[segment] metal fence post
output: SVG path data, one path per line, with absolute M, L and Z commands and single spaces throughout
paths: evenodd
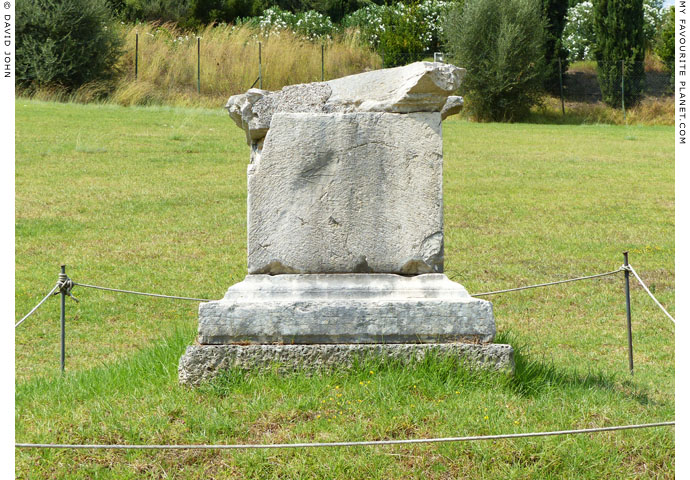
M 135 81 L 137 80 L 138 76 L 138 37 L 139 39 L 138 32 L 135 35 Z
M 324 45 L 322 42 L 321 49 L 321 79 L 322 83 L 325 79 L 324 64 Z
M 633 350 L 632 332 L 631 319 L 631 311 L 630 294 L 629 277 L 630 273 L 626 268 L 625 273 L 625 286 L 626 302 L 627 324 L 628 348 L 628 354 L 630 374 L 634 375 Z M 624 266 L 626 267 L 629 265 L 628 258 L 628 251 L 623 252 L 624 258 Z
M 262 68 L 261 49 L 261 42 L 259 42 L 259 88 L 262 89 L 263 89 L 262 83 Z
M 564 100 L 563 89 L 562 68 L 562 64 L 561 59 L 562 58 L 558 57 L 559 77 L 560 93 L 562 108 L 562 112 L 563 116 L 565 115 Z
M 64 287 L 60 289 L 61 301 L 61 359 L 60 363 L 61 367 L 61 373 L 64 373 L 65 367 L 65 310 L 66 306 L 65 304 L 66 296 L 65 292 Z M 66 278 L 66 265 L 61 265 L 61 273 L 60 278 L 62 279 Z
M 197 37 L 197 90 L 200 95 L 200 37 Z
M 624 99 L 625 93 L 624 85 L 625 67 L 625 62 L 623 59 L 621 62 L 621 89 L 622 99 L 621 97 L 622 105 L 623 118 L 624 122 L 626 122 L 626 118 L 625 103 Z

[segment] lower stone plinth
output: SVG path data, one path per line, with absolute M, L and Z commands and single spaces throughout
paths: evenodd
M 380 357 L 400 359 L 406 362 L 421 360 L 427 352 L 432 352 L 442 355 L 456 356 L 473 365 L 513 374 L 514 368 L 514 350 L 509 344 L 449 344 L 323 344 L 299 345 L 190 345 L 180 360 L 178 371 L 180 383 L 191 386 L 197 386 L 203 382 L 211 379 L 224 370 L 233 369 L 249 370 L 256 369 L 277 368 L 281 371 L 304 369 L 311 372 L 338 367 L 349 367 L 356 358 Z
M 244 281 L 232 286 L 221 300 L 200 304 L 198 344 L 205 345 L 256 344 L 316 344 L 473 343 L 491 343 L 496 333 L 492 304 L 488 301 L 471 297 L 462 285 L 452 281 L 442 274 L 425 274 L 414 276 L 405 276 L 393 274 L 309 274 L 263 275 L 247 275 Z

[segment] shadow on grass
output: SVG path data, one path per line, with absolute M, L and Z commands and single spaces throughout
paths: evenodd
M 513 375 L 505 372 L 498 372 L 481 367 L 471 361 L 455 356 L 444 355 L 434 351 L 428 352 L 420 359 L 367 356 L 353 359 L 353 365 L 314 370 L 300 369 L 287 371 L 278 363 L 266 369 L 249 371 L 236 370 L 225 370 L 214 379 L 200 386 L 198 391 L 203 394 L 209 394 L 222 397 L 270 385 L 288 391 L 292 389 L 298 390 L 310 383 L 328 384 L 332 383 L 355 384 L 361 379 L 372 378 L 381 378 L 384 386 L 391 389 L 421 381 L 439 388 L 450 388 L 505 389 L 523 398 L 536 397 L 554 389 L 603 390 L 631 398 L 642 405 L 650 404 L 649 396 L 638 386 L 627 380 L 622 382 L 613 375 L 598 371 L 592 371 L 582 374 L 573 369 L 567 370 L 546 361 L 530 358 L 527 347 L 510 333 L 497 334 L 496 343 L 507 343 L 514 347 L 515 371 Z
M 481 389 L 506 389 L 521 397 L 535 397 L 554 389 L 605 390 L 631 398 L 644 406 L 650 403 L 649 397 L 640 387 L 627 380 L 617 381 L 614 375 L 599 371 L 582 374 L 574 369 L 568 370 L 547 361 L 532 358 L 528 352 L 528 347 L 509 331 L 496 336 L 496 343 L 507 343 L 514 347 L 515 375 L 488 370 L 469 360 L 432 351 L 427 353 L 420 359 L 373 356 L 355 358 L 352 365 L 332 368 L 286 371 L 279 363 L 263 370 L 242 371 L 238 369 L 224 370 L 215 379 L 198 387 L 197 393 L 224 397 L 235 393 L 252 391 L 256 389 L 273 388 L 286 391 L 303 389 L 308 385 L 351 382 L 355 384 L 363 379 L 381 378 L 383 388 L 398 389 L 406 385 L 422 382 L 434 389 L 474 388 Z M 35 396 L 58 395 L 81 400 L 98 397 L 108 397 L 109 392 L 151 388 L 155 384 L 159 388 L 177 380 L 177 365 L 184 348 L 191 343 L 192 331 L 187 328 L 177 328 L 173 335 L 154 346 L 125 359 L 89 370 L 69 374 L 62 378 L 36 379 L 17 386 L 16 399 L 19 404 Z
M 506 386 L 515 393 L 523 397 L 535 396 L 552 387 L 561 388 L 595 389 L 604 390 L 625 394 L 642 405 L 648 405 L 650 401 L 648 394 L 638 386 L 627 380 L 621 382 L 616 380 L 615 375 L 605 373 L 601 371 L 588 371 L 585 375 L 574 370 L 568 370 L 557 367 L 553 362 L 549 363 L 545 359 L 539 360 L 531 358 L 528 352 L 528 347 L 518 340 L 511 332 L 497 334 L 495 343 L 507 343 L 514 347 L 515 374 L 507 379 Z

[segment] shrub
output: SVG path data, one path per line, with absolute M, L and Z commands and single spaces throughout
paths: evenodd
M 594 6 L 594 22 L 597 41 L 594 53 L 597 64 L 597 75 L 604 102 L 611 106 L 620 106 L 623 95 L 627 106 L 637 102 L 641 96 L 644 86 L 644 70 L 645 42 L 643 4 L 643 0 L 598 0 Z M 623 78 L 624 93 L 621 88 Z
M 420 59 L 434 49 L 439 47 L 443 32 L 444 18 L 451 5 L 458 6 L 459 2 L 450 2 L 442 0 L 424 0 L 418 3 L 404 3 L 400 2 L 388 5 L 381 5 L 371 4 L 354 12 L 346 17 L 343 22 L 345 27 L 357 29 L 360 33 L 362 40 L 370 46 L 376 48 L 382 56 L 386 66 L 396 66 Z
M 188 27 L 192 27 L 213 22 L 231 22 L 243 17 L 249 17 L 258 13 L 256 2 L 252 0 L 190 0 L 190 5 L 187 17 L 182 24 Z
M 663 4 L 662 0 L 644 0 L 643 6 L 644 32 L 647 47 L 652 48 L 660 32 L 660 30 L 663 20 Z
M 668 11 L 665 12 L 660 34 L 660 38 L 656 45 L 656 53 L 663 62 L 666 69 L 670 71 L 673 76 L 675 72 L 675 10 L 674 6 L 671 6 Z
M 331 38 L 335 27 L 330 18 L 314 10 L 309 11 L 297 14 L 294 27 L 294 31 L 302 36 L 311 40 L 316 40 L 320 38 Z
M 90 82 L 111 79 L 116 72 L 115 66 L 120 56 L 122 41 L 119 33 L 115 30 L 111 13 L 103 0 L 23 0 L 17 3 L 16 46 L 16 82 L 23 87 L 39 88 L 54 86 L 72 90 Z
M 275 6 L 265 10 L 262 15 L 258 18 L 258 25 L 265 35 L 274 34 L 278 34 L 284 30 L 289 30 L 309 40 L 326 39 L 330 39 L 334 33 L 335 27 L 330 18 L 316 11 L 312 10 L 295 14 Z
M 591 1 L 584 1 L 568 9 L 567 17 L 563 35 L 563 45 L 569 52 L 568 58 L 569 62 L 594 59 L 594 47 L 596 43 L 596 37 L 594 25 L 594 7 Z M 645 38 L 648 46 L 653 45 L 659 32 L 663 14 L 660 0 L 644 0 L 643 9 L 644 26 Z
M 384 28 L 379 37 L 379 51 L 382 55 L 384 67 L 392 67 L 407 64 L 422 59 L 426 48 L 425 36 L 426 30 L 424 24 L 418 20 L 418 6 L 414 4 L 408 5 L 399 3 L 383 10 L 382 19 Z
M 594 15 L 593 4 L 589 1 L 585 1 L 574 6 L 568 9 L 566 23 L 563 34 L 563 42 L 564 46 L 568 51 L 568 58 L 569 62 L 588 60 L 592 60 L 594 57 L 593 51 L 596 40 L 594 26 Z
M 280 31 L 288 29 L 294 32 L 296 20 L 296 15 L 293 13 L 282 9 L 276 6 L 265 10 L 262 15 L 258 17 L 258 25 L 264 34 L 279 33 Z
M 304 10 L 311 9 L 328 16 L 333 22 L 341 23 L 345 16 L 361 8 L 367 4 L 371 4 L 370 0 L 303 0 L 302 5 L 304 6 L 299 10 Z
M 452 61 L 457 65 L 467 69 L 463 87 L 466 99 L 466 107 L 478 120 L 513 121 L 523 118 L 529 114 L 530 107 L 538 103 L 543 85 L 543 60 L 544 24 L 540 0 L 505 0 L 498 4 L 493 0 L 467 0 L 462 10 L 457 9 L 451 10 L 445 25 L 447 47 Z
M 385 30 L 383 17 L 386 6 L 370 4 L 354 12 L 343 19 L 343 25 L 347 28 L 352 28 L 358 30 L 362 40 L 371 47 L 378 47 L 380 36 Z

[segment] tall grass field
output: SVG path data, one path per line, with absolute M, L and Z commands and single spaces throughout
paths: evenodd
M 327 80 L 381 68 L 383 63 L 381 56 L 364 43 L 358 30 L 350 28 L 336 34 L 331 38 L 309 40 L 287 29 L 273 31 L 269 34 L 251 25 L 210 25 L 197 32 L 185 31 L 172 24 L 141 23 L 134 25 L 125 24 L 116 26 L 124 44 L 117 67 L 119 74 L 114 81 L 87 83 L 73 92 L 54 87 L 46 87 L 35 90 L 18 90 L 21 96 L 47 101 L 69 101 L 83 103 L 106 103 L 127 106 L 165 105 L 214 108 L 225 103 L 230 95 L 244 92 L 251 87 L 278 90 L 287 85 Z M 600 101 L 595 102 L 567 100 L 563 116 L 560 97 L 545 95 L 539 105 L 533 107 L 528 122 L 556 124 L 674 125 L 674 102 L 672 96 L 648 96 L 636 105 L 628 106 L 625 117 L 620 108 L 613 108 Z M 569 73 L 589 73 L 591 86 L 596 91 L 596 63 L 590 62 L 575 62 Z M 648 54 L 647 71 L 656 74 L 661 72 L 658 58 Z M 259 44 L 261 44 L 261 68 L 259 62 Z
M 123 25 L 118 28 L 125 44 L 117 68 L 121 74 L 114 83 L 95 82 L 87 84 L 72 93 L 49 88 L 32 93 L 35 99 L 53 99 L 85 102 L 105 101 L 122 105 L 154 105 L 202 106 L 213 107 L 223 104 L 231 94 L 243 93 L 251 87 L 278 90 L 287 85 L 319 81 L 323 78 L 327 80 L 382 67 L 381 57 L 361 43 L 356 32 L 348 31 L 329 39 L 314 41 L 303 38 L 288 30 L 266 34 L 251 26 L 211 25 L 196 33 L 185 32 L 172 24 L 141 23 L 136 25 Z M 261 68 L 262 82 L 258 81 Z
M 60 376 L 59 297 L 53 297 L 16 330 L 16 442 L 96 444 L 225 444 L 318 442 L 422 438 L 563 430 L 664 421 L 674 419 L 674 327 L 633 280 L 631 293 L 635 375 L 628 372 L 624 279 L 620 275 L 492 296 L 499 340 L 516 348 L 516 375 L 488 374 L 433 356 L 410 366 L 371 360 L 356 367 L 319 373 L 232 372 L 195 390 L 177 384 L 177 361 L 195 338 L 198 304 L 74 287 L 79 304 L 67 298 L 67 372 Z M 243 134 L 220 108 L 206 109 L 53 103 L 16 98 L 16 322 L 54 286 L 62 263 L 73 281 L 130 290 L 217 299 L 246 275 L 246 169 L 249 153 Z M 623 251 L 662 304 L 674 315 L 674 127 L 592 125 L 478 124 L 451 118 L 443 123 L 446 274 L 473 294 L 615 270 L 623 263 Z M 675 478 L 673 427 L 581 435 L 458 443 L 340 448 L 232 451 L 15 450 L 17 479 L 224 479 L 228 478 L 445 479 L 620 479 Z

